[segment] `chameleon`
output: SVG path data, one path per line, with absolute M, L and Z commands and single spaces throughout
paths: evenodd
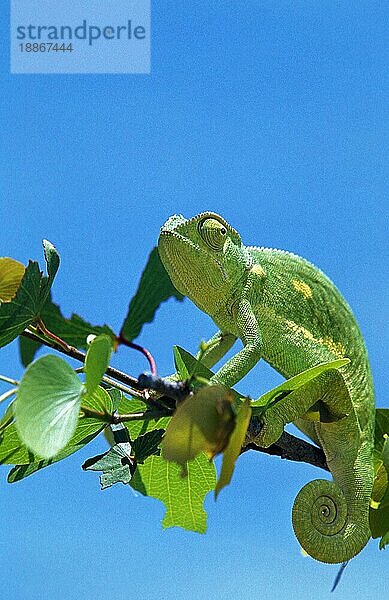
M 301 547 L 316 560 L 327 563 L 346 562 L 360 552 L 371 536 L 369 525 L 369 507 L 374 477 L 373 455 L 375 408 L 372 376 L 364 340 L 349 305 L 329 278 L 320 270 L 305 259 L 287 251 L 244 245 L 238 232 L 217 213 L 204 212 L 188 220 L 181 215 L 172 215 L 161 228 L 158 243 L 160 258 L 175 288 L 211 317 L 218 328 L 217 333 L 207 342 L 201 360 L 209 369 L 222 358 L 239 338 L 243 345 L 211 378 L 212 383 L 232 387 L 248 373 L 261 358 L 287 379 L 321 363 L 347 357 L 349 363 L 323 373 L 293 393 L 285 395 L 267 407 L 254 443 L 261 447 L 268 447 L 279 439 L 286 424 L 293 422 L 324 451 L 332 480 L 318 479 L 305 485 L 296 497 L 292 511 L 292 526 Z

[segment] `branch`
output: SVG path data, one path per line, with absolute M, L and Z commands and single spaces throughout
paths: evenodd
M 258 433 L 258 418 L 251 418 L 245 444 L 242 448 L 241 453 L 252 450 L 276 456 L 293 461 L 304 462 L 329 471 L 323 450 L 307 442 L 288 433 L 284 432 L 276 443 L 267 448 L 260 447 L 252 441 Z M 175 403 L 180 401 L 189 393 L 183 382 L 174 382 L 158 377 L 153 374 L 143 374 L 137 379 L 110 366 L 105 373 L 114 379 L 139 391 L 146 389 L 152 389 L 165 395 L 158 397 L 157 402 L 161 404 L 157 412 L 155 406 L 156 400 L 143 398 L 155 412 L 147 411 L 143 416 L 155 417 L 158 412 L 158 417 L 173 415 L 171 410 L 175 408 Z M 65 347 L 54 342 L 44 339 L 26 329 L 21 335 L 35 341 L 45 345 L 83 363 L 85 362 L 86 354 L 71 346 Z M 140 413 L 130 415 L 122 415 L 123 420 L 134 420 L 141 419 Z M 104 420 L 108 420 L 106 415 Z
M 292 435 L 284 431 L 276 443 L 267 448 L 260 447 L 252 441 L 258 435 L 260 426 L 258 418 L 254 416 L 251 420 L 249 425 L 245 444 L 242 448 L 242 453 L 248 450 L 253 450 L 279 457 L 292 461 L 303 462 L 323 469 L 329 471 L 325 455 L 322 449 L 302 439 Z
M 56 343 L 57 342 L 46 340 L 26 329 L 21 335 L 34 341 L 45 345 L 57 351 L 81 362 L 85 363 L 86 354 L 72 346 L 68 345 L 66 347 Z M 137 390 L 141 390 L 137 379 L 112 367 L 108 367 L 106 374 L 114 379 L 123 383 Z

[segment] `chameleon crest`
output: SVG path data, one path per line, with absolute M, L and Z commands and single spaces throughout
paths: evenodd
M 333 283 L 318 268 L 299 256 L 280 250 L 244 246 L 238 233 L 220 216 L 209 211 L 188 220 L 179 215 L 171 216 L 161 229 L 158 246 L 161 259 L 175 287 L 211 317 L 219 328 L 202 359 L 210 369 L 231 347 L 239 337 L 244 346 L 216 372 L 211 381 L 231 387 L 246 375 L 262 357 L 287 379 L 313 366 L 340 358 L 349 358 L 350 362 L 339 370 L 329 371 L 271 405 L 264 415 L 262 428 L 255 441 L 262 448 L 277 442 L 286 423 L 293 422 L 324 450 L 333 481 L 317 480 L 307 484 L 299 493 L 293 506 L 292 523 L 299 542 L 312 557 L 323 562 L 335 563 L 347 561 L 358 553 L 370 539 L 369 506 L 374 476 L 373 458 L 374 408 L 374 391 L 368 359 L 363 339 L 351 309 Z

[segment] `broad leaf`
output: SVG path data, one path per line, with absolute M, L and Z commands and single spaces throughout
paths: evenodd
M 211 457 L 222 451 L 227 445 L 235 424 L 235 414 L 232 403 L 232 396 L 227 389 L 220 386 L 205 386 L 192 396 L 187 397 L 183 402 L 179 404 L 176 411 L 170 421 L 161 445 L 163 458 L 168 461 L 174 461 L 182 467 L 182 472 L 186 474 L 186 464 L 204 451 Z
M 0 438 L 0 463 L 17 464 L 10 472 L 7 479 L 11 483 L 22 479 L 34 473 L 39 470 L 66 458 L 81 449 L 95 438 L 106 426 L 106 424 L 95 418 L 86 417 L 81 415 L 76 430 L 71 438 L 65 448 L 52 458 L 48 460 L 42 460 L 38 457 L 33 455 L 21 441 L 13 424 L 4 431 L 4 436 Z M 109 396 L 104 389 L 98 388 L 92 396 L 86 394 L 83 398 L 83 405 L 94 410 L 112 412 L 112 404 Z
M 250 400 L 246 399 L 241 405 L 237 414 L 235 427 L 230 437 L 228 444 L 223 453 L 223 459 L 221 471 L 215 490 L 215 499 L 217 497 L 223 487 L 229 484 L 231 480 L 235 466 L 235 463 L 240 454 L 250 420 L 251 414 Z
M 112 340 L 108 335 L 103 334 L 94 338 L 89 347 L 86 356 L 85 363 L 86 389 L 88 393 L 92 394 L 98 386 L 109 365 L 109 362 L 112 350 Z
M 205 533 L 206 529 L 206 514 L 203 505 L 206 494 L 215 488 L 216 480 L 215 469 L 213 463 L 209 462 L 205 455 L 200 455 L 188 464 L 188 475 L 185 479 L 180 476 L 180 467 L 172 463 L 166 462 L 161 456 L 150 456 L 143 465 L 138 465 L 130 484 L 136 490 L 146 496 L 150 496 L 159 499 L 165 504 L 166 510 L 162 523 L 164 528 L 177 526 L 190 530 Z
M 66 446 L 76 428 L 79 414 L 83 385 L 79 378 L 65 361 L 55 355 L 47 355 L 37 360 L 28 367 L 19 385 L 15 405 L 15 414 L 17 431 L 24 444 L 34 453 L 43 458 L 50 459 Z
M 160 259 L 157 248 L 153 248 L 145 268 L 142 274 L 138 288 L 135 295 L 130 302 L 129 309 L 121 330 L 121 336 L 130 342 L 139 335 L 144 323 L 152 321 L 160 304 L 172 296 L 181 301 L 185 297 L 175 289 Z
M 320 364 L 305 371 L 289 379 L 273 389 L 269 391 L 256 400 L 251 403 L 253 411 L 252 415 L 261 415 L 266 407 L 271 403 L 286 394 L 298 389 L 324 372 L 331 370 L 337 370 L 351 361 L 347 358 L 345 358 Z
M 25 268 L 23 264 L 11 258 L 1 257 L 0 260 L 0 302 L 10 302 L 16 293 L 22 280 L 25 270 Z

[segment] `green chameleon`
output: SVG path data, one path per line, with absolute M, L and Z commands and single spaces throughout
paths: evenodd
M 332 282 L 317 268 L 299 256 L 280 250 L 244 246 L 239 235 L 223 218 L 212 212 L 205 212 L 188 220 L 178 214 L 170 217 L 161 229 L 158 246 L 161 259 L 175 287 L 212 318 L 219 330 L 207 344 L 202 362 L 210 368 L 227 352 L 239 337 L 244 346 L 213 375 L 212 382 L 231 387 L 244 377 L 262 357 L 287 379 L 317 364 L 346 357 L 351 360 L 338 371 L 334 369 L 326 372 L 293 393 L 284 396 L 267 408 L 260 431 L 254 441 L 259 447 L 267 447 L 278 440 L 286 423 L 293 422 L 324 450 L 333 481 L 317 480 L 308 483 L 299 493 L 293 506 L 292 521 L 296 536 L 306 552 L 319 561 L 333 563 L 347 561 L 359 552 L 369 540 L 369 506 L 374 476 L 373 460 L 374 394 L 371 372 L 363 339 L 351 310 Z

